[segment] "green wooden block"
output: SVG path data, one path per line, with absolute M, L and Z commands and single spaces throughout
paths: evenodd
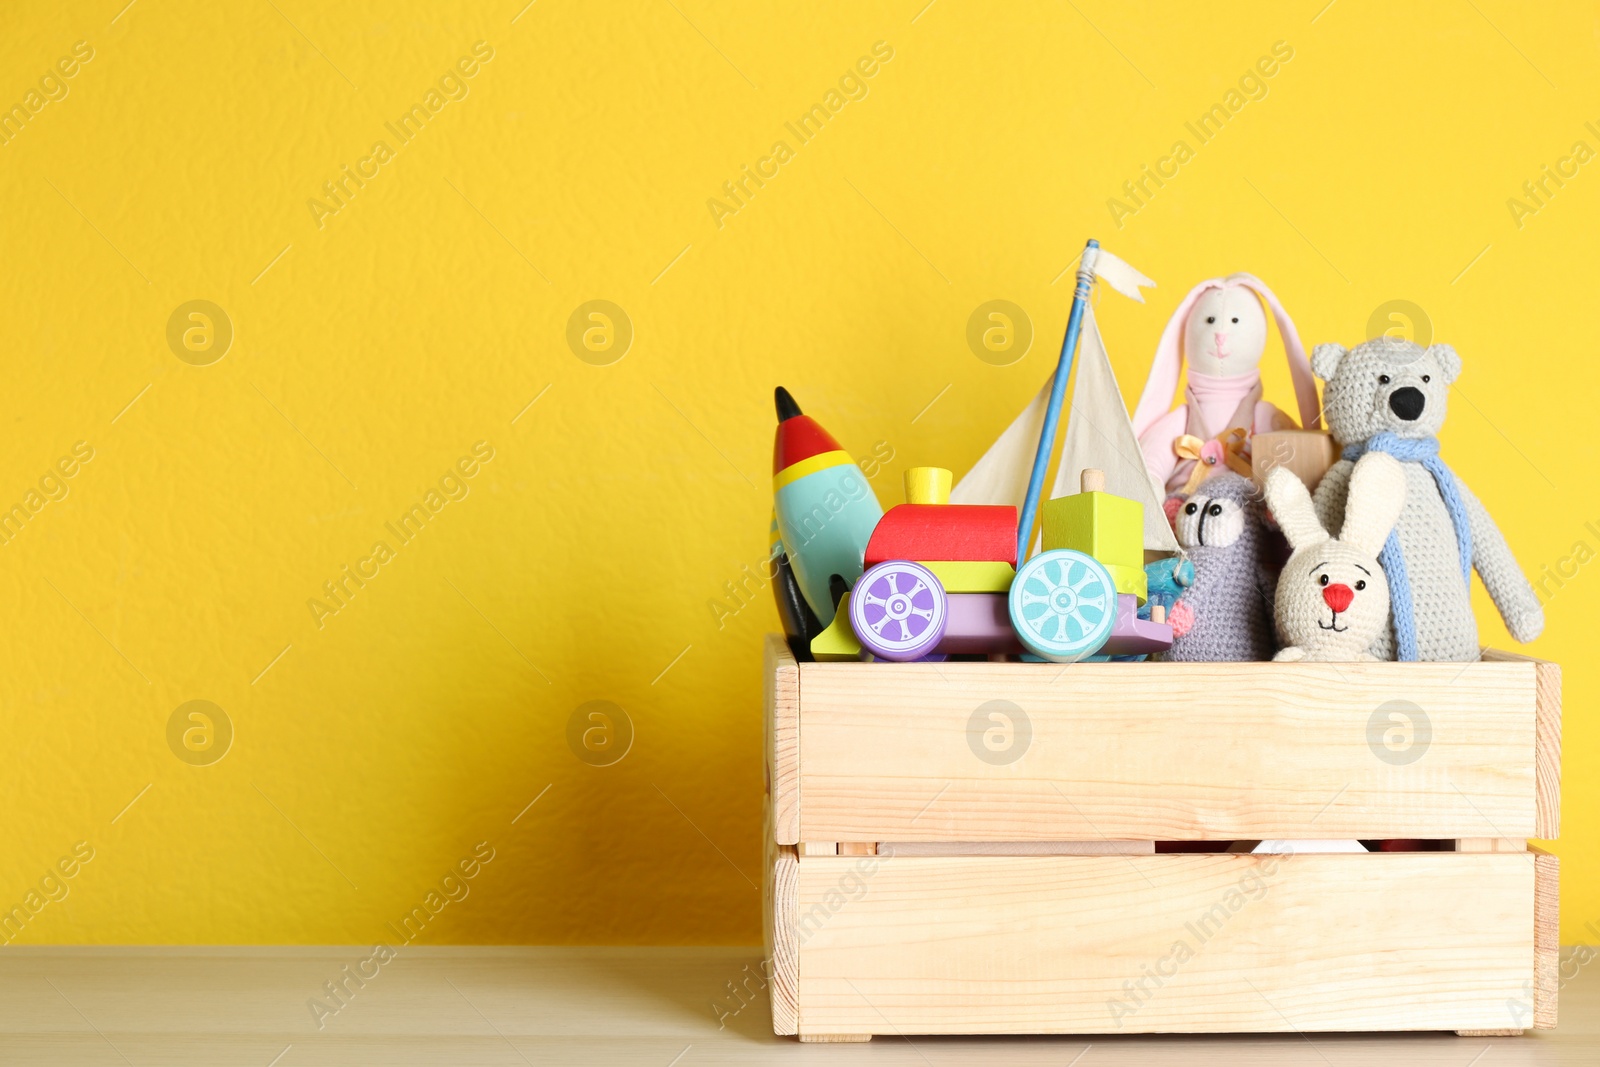
M 1045 550 L 1074 549 L 1092 556 L 1108 566 L 1131 568 L 1143 572 L 1143 508 L 1139 502 L 1104 492 L 1083 492 L 1049 500 L 1042 507 L 1042 543 Z

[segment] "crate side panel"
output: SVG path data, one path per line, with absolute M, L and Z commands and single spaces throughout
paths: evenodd
M 1523 997 L 1532 974 L 1534 867 L 1525 854 L 1392 853 L 1364 855 L 877 858 L 869 867 L 853 868 L 845 858 L 799 861 L 798 922 L 800 1032 L 897 1034 L 1241 1032 L 1488 1029 L 1508 1026 L 1506 1005 Z
M 766 954 L 765 969 L 769 981 L 773 1028 L 776 1035 L 794 1035 L 797 1031 L 798 946 L 796 936 L 798 869 L 795 847 L 769 842 L 766 847 L 766 862 L 763 916 Z
M 1560 984 L 1559 905 L 1559 857 L 1541 850 L 1532 849 L 1536 867 L 1536 895 L 1534 908 L 1535 965 L 1532 1023 L 1535 1029 L 1552 1029 L 1556 1027 Z
M 1532 837 L 1536 808 L 1534 667 L 1530 663 L 1420 664 L 968 664 L 809 664 L 800 666 L 800 834 L 807 840 L 965 841 Z
M 1559 836 L 1562 727 L 1562 670 L 1560 664 L 1486 647 L 1482 652 L 1483 659 L 1491 662 L 1528 664 L 1535 673 L 1537 726 L 1536 751 L 1536 783 L 1537 807 L 1535 837 L 1549 841 Z

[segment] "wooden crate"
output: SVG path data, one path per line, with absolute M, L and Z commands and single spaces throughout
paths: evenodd
M 813 1040 L 862 1040 L 873 1034 L 1219 1032 L 1450 1029 L 1481 1034 L 1555 1025 L 1557 860 L 1525 843 L 1558 834 L 1560 675 L 1556 665 L 1490 652 L 1477 664 L 797 664 L 776 637 L 767 645 L 768 925 L 775 1030 Z M 1155 853 L 1152 842 L 1352 838 L 1453 840 L 1456 851 L 1325 854 Z

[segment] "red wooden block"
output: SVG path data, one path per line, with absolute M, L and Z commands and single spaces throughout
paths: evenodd
M 1016 566 L 1018 511 L 1012 505 L 900 504 L 890 509 L 877 524 L 866 547 L 865 566 L 893 559 L 920 561 L 1002 561 Z

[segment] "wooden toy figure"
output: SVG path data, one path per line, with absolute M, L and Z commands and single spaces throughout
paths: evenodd
M 775 389 L 778 424 L 774 442 L 773 475 L 774 502 L 779 538 L 804 599 L 822 626 L 826 626 L 835 615 L 835 589 L 848 589 L 862 574 L 865 545 L 883 513 L 875 494 L 853 459 L 816 421 L 803 413 L 785 388 Z
M 1320 425 L 1317 393 L 1311 370 L 1295 326 L 1272 291 L 1249 273 L 1207 280 L 1193 289 L 1178 306 L 1161 336 L 1144 391 L 1131 421 L 1152 479 L 1174 493 L 1183 488 L 1197 459 L 1189 451 L 1175 452 L 1174 444 L 1185 436 L 1207 442 L 1222 440 L 1235 428 L 1250 434 L 1294 428 L 1294 420 L 1263 398 L 1259 366 L 1266 345 L 1267 324 L 1262 302 L 1270 306 L 1284 345 L 1303 427 L 1313 430 Z M 1169 410 L 1184 365 L 1188 376 L 1183 403 Z

